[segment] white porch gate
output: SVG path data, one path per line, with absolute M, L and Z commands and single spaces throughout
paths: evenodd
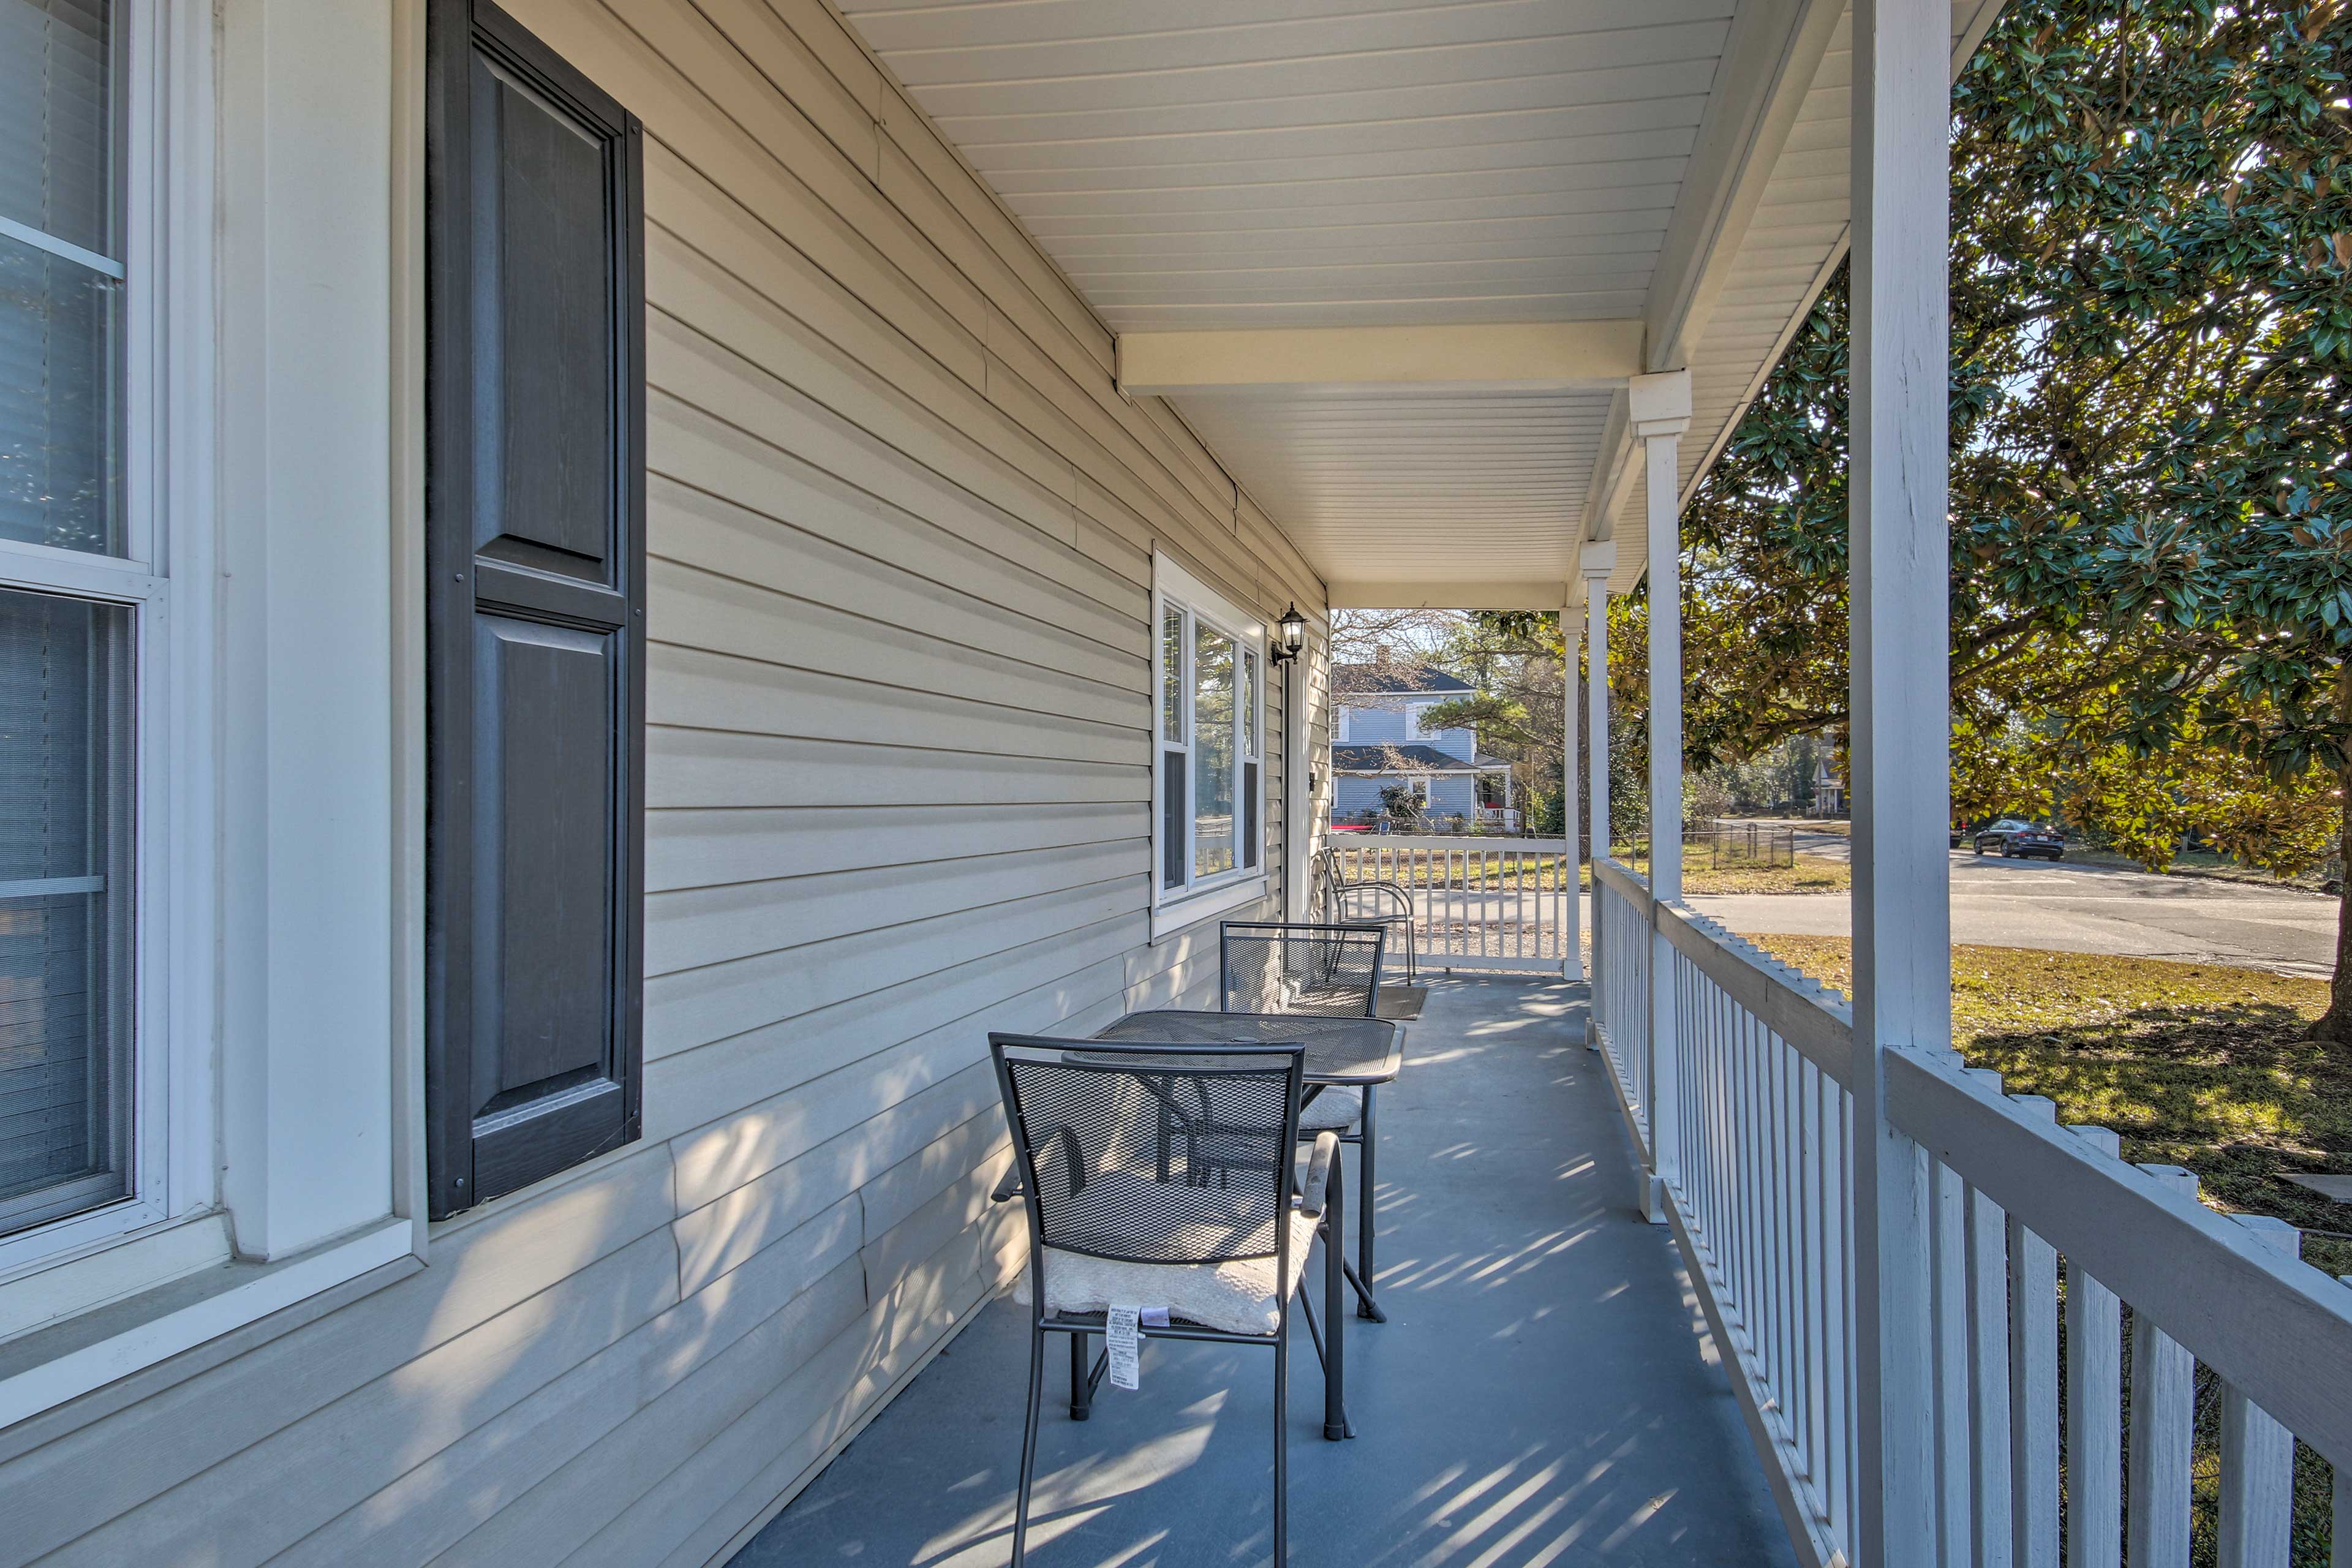
M 1412 902 L 1415 957 L 1420 969 L 1562 972 L 1578 941 L 1575 921 L 1576 866 L 1565 839 L 1490 839 L 1410 836 L 1331 836 L 1344 883 L 1386 881 L 1405 890 Z

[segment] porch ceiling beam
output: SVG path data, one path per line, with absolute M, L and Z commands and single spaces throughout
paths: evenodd
M 1619 384 L 1643 370 L 1643 325 L 1637 320 L 1591 321 L 1133 332 L 1117 338 L 1118 387 L 1129 396 L 1271 394 L 1307 391 L 1548 391 Z
M 1569 584 L 1564 580 L 1532 580 L 1448 583 L 1410 578 L 1406 580 L 1332 580 L 1326 590 L 1330 608 L 1397 609 L 1524 610 L 1556 611 L 1570 605 Z

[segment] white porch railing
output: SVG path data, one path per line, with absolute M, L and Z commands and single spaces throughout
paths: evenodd
M 2004 1095 L 1997 1074 L 1963 1068 L 1950 1053 L 1890 1052 L 1885 1110 L 1927 1173 L 1929 1277 L 1910 1291 L 1856 1277 L 1852 1021 L 1843 999 L 1683 908 L 1652 904 L 1640 880 L 1612 864 L 1600 868 L 1598 1038 L 1645 1163 L 1663 1173 L 1666 1212 L 1792 1538 L 1811 1564 L 1853 1562 L 1863 1404 L 1882 1396 L 1877 1373 L 1856 1357 L 1859 1300 L 1929 1301 L 1928 1374 L 1905 1383 L 1931 1390 L 1936 1555 L 1943 1568 L 2188 1568 L 2190 1552 L 2199 1365 L 2217 1379 L 2218 1557 L 2221 1568 L 2284 1568 L 2290 1560 L 2296 1437 L 2336 1465 L 2334 1564 L 2352 1563 L 2352 1404 L 2340 1395 L 2352 1358 L 2352 1289 L 2298 1261 L 2294 1230 L 2204 1208 L 2188 1172 L 2124 1163 L 2106 1129 L 2059 1126 L 2048 1100 Z M 1651 1038 L 1642 987 L 1620 984 L 1648 952 L 1651 921 L 1675 954 L 1675 1029 Z M 1651 1076 L 1673 1074 L 1674 1127 L 1650 1129 Z
M 1334 835 L 1343 882 L 1387 881 L 1405 889 L 1413 903 L 1415 956 L 1421 968 L 1561 971 L 1576 935 L 1568 900 L 1575 897 L 1574 870 L 1565 839 L 1465 839 L 1462 837 L 1392 836 L 1366 838 Z
M 1652 1094 L 1648 1050 L 1652 958 L 1650 900 L 1647 887 L 1612 861 L 1595 866 L 1593 909 L 1595 949 L 1592 980 L 1595 1021 L 1609 1020 L 1598 1032 L 1598 1045 L 1608 1056 L 1637 1141 L 1647 1150 Z

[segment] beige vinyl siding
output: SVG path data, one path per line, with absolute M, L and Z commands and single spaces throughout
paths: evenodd
M 722 1554 L 809 1476 L 1007 1279 L 1023 1256 L 1019 1213 L 986 1202 L 1009 1154 L 983 1043 L 989 1028 L 1087 1030 L 1130 1006 L 1205 997 L 1217 961 L 1214 922 L 1150 944 L 1150 600 L 1155 547 L 1269 619 L 1294 599 L 1321 631 L 1323 584 L 1172 410 L 1116 394 L 1109 334 L 817 0 L 507 0 L 507 8 L 646 120 L 651 556 L 645 1141 L 436 1230 L 429 1268 L 302 1309 L 0 1434 L 0 1563 L 702 1563 Z M 1279 679 L 1266 700 L 1265 863 L 1280 885 L 1287 713 Z

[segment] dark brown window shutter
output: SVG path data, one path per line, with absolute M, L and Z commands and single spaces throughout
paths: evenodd
M 431 1214 L 437 1218 L 514 1190 L 637 1137 L 640 1130 L 645 651 L 642 136 L 638 121 L 488 0 L 433 0 L 428 14 L 426 232 L 427 292 L 427 1153 Z

